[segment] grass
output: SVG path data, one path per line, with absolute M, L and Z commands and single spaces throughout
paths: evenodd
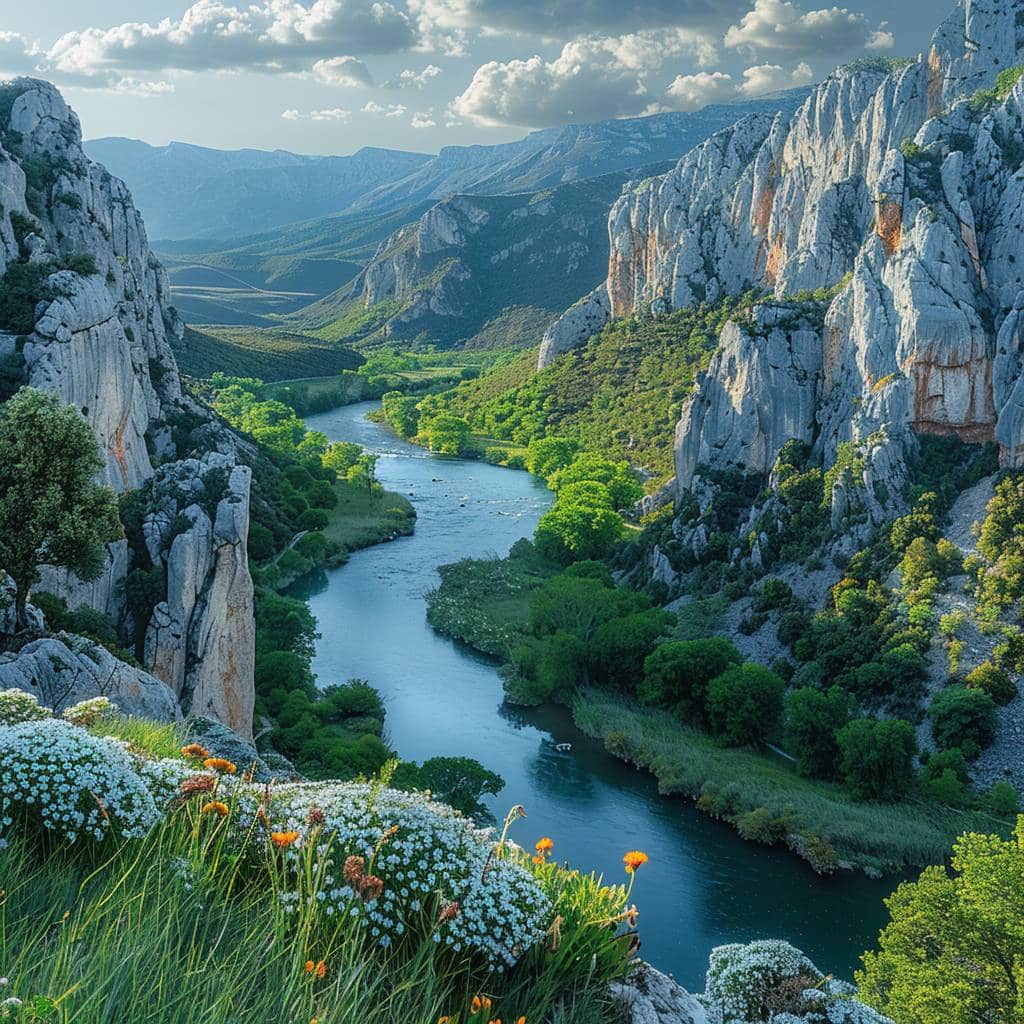
M 284 329 L 231 326 L 204 326 L 202 330 L 186 328 L 183 339 L 174 343 L 175 354 L 182 372 L 204 380 L 217 371 L 236 376 L 255 377 L 268 382 L 332 375 L 358 367 L 363 360 L 349 349 L 307 335 Z
M 575 1024 L 607 1024 L 615 1018 L 606 994 L 608 982 L 627 972 L 629 933 L 618 924 L 629 893 L 551 862 L 532 864 L 526 855 L 508 847 L 504 854 L 525 866 L 551 901 L 550 920 L 559 922 L 560 943 L 543 938 L 509 972 L 498 973 L 431 940 L 440 895 L 433 896 L 403 938 L 385 951 L 350 914 L 325 915 L 313 894 L 325 884 L 313 842 L 300 848 L 294 872 L 286 875 L 282 855 L 237 824 L 235 797 L 222 795 L 231 805 L 226 818 L 200 813 L 200 800 L 178 802 L 143 839 L 61 842 L 22 817 L 6 834 L 13 840 L 0 857 L 0 999 L 20 998 L 16 1021 L 84 1024 L 238 1024 L 242 1021 L 341 1024 L 434 1024 L 446 1014 L 454 1024 L 483 1024 L 493 1016 Z M 114 719 L 103 730 L 154 741 L 151 756 L 164 756 L 175 727 Z M 471 999 L 479 992 L 493 1000 L 493 1013 L 471 1015 Z M 293 906 L 281 897 L 297 891 L 306 893 Z M 324 963 L 322 977 L 305 965 Z
M 828 868 L 826 847 L 832 848 L 836 865 L 858 867 L 871 873 L 888 872 L 943 862 L 955 838 L 965 831 L 1008 832 L 1008 823 L 988 815 L 910 800 L 889 804 L 855 802 L 840 786 L 800 777 L 785 761 L 744 749 L 723 748 L 702 732 L 680 724 L 664 711 L 640 707 L 625 697 L 591 689 L 580 692 L 572 705 L 574 721 L 585 733 L 602 741 L 611 754 L 654 773 L 662 792 L 695 798 L 699 807 L 736 825 L 741 831 L 754 820 L 743 816 L 762 808 L 768 813 L 762 817 L 780 824 L 764 837 L 783 842 L 821 870 Z

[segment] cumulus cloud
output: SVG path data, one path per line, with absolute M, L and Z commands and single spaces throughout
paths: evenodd
M 373 85 L 373 77 L 364 62 L 353 56 L 341 56 L 317 61 L 313 64 L 312 70 L 314 77 L 327 84 L 345 87 L 368 87 Z
M 429 64 L 419 72 L 414 69 L 404 69 L 395 77 L 384 83 L 384 88 L 395 89 L 414 89 L 421 90 L 433 79 L 442 74 L 442 69 L 434 64 Z
M 669 32 L 645 32 L 616 37 L 582 37 L 566 44 L 557 58 L 548 61 L 537 55 L 525 60 L 493 61 L 479 67 L 468 87 L 450 104 L 450 116 L 482 125 L 506 125 L 544 127 L 571 122 L 641 114 L 649 105 L 647 73 L 661 66 L 667 59 L 689 52 L 700 63 L 708 63 L 715 55 L 714 45 L 706 36 L 677 28 Z
M 677 76 L 667 88 L 663 103 L 657 108 L 684 111 L 695 111 L 711 103 L 724 102 L 743 97 L 753 97 L 765 93 L 807 84 L 813 80 L 813 70 L 805 61 L 788 71 L 779 65 L 764 64 L 747 68 L 739 82 L 731 75 L 719 71 Z
M 892 34 L 884 30 L 884 24 L 876 29 L 871 26 L 864 14 L 835 6 L 816 10 L 804 11 L 790 0 L 755 0 L 753 8 L 746 13 L 738 23 L 730 26 L 724 40 L 726 47 L 737 48 L 779 50 L 807 56 L 842 53 L 865 48 L 876 50 L 890 48 L 894 42 Z
M 235 6 L 222 0 L 195 0 L 180 18 L 166 18 L 158 23 L 128 22 L 107 29 L 91 28 L 67 33 L 58 40 L 47 54 L 47 61 L 60 73 L 95 76 L 176 70 L 189 71 L 223 71 L 254 70 L 277 73 L 308 70 L 315 61 L 333 58 L 340 53 L 392 53 L 412 48 L 420 39 L 416 22 L 407 11 L 385 0 L 316 0 L 309 6 L 286 0 L 260 0 L 245 6 Z
M 432 116 L 433 111 L 431 109 L 421 112 L 414 112 L 410 124 L 413 129 L 427 129 L 436 127 L 436 122 Z
M 12 76 L 35 73 L 41 60 L 45 56 L 44 52 L 19 33 L 0 31 L 0 73 Z
M 281 117 L 286 120 L 293 121 L 303 120 L 345 122 L 349 121 L 351 117 L 351 112 L 342 108 L 325 108 L 302 112 L 296 109 L 287 109 L 281 113 Z
M 368 101 L 361 109 L 363 113 L 378 115 L 389 118 L 395 118 L 403 116 L 407 112 L 407 108 L 401 104 L 389 104 L 383 105 L 373 101 Z
M 424 24 L 453 30 L 480 29 L 490 33 L 501 32 L 564 38 L 566 34 L 616 33 L 684 24 L 691 29 L 719 32 L 748 7 L 748 0 L 574 0 L 412 0 L 408 0 L 410 10 L 416 13 Z

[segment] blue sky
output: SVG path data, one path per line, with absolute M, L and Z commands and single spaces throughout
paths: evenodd
M 821 6 L 812 0 L 322 0 L 35 0 L 6 11 L 0 32 L 0 77 L 32 73 L 55 80 L 80 114 L 86 136 L 127 135 L 160 145 L 173 139 L 222 148 L 253 147 L 342 154 L 370 145 L 434 152 L 443 145 L 506 142 L 533 128 L 664 110 L 690 110 L 715 102 L 819 80 L 837 64 L 864 55 L 913 56 L 926 49 L 931 32 L 947 11 L 946 2 L 862 0 L 841 6 Z

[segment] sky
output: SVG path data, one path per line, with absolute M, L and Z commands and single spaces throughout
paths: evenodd
M 0 79 L 27 73 L 55 81 L 81 117 L 86 139 L 118 134 L 161 145 L 173 140 L 220 148 L 281 148 L 305 153 L 346 154 L 368 145 L 433 153 L 443 145 L 490 144 L 521 138 L 530 129 L 671 110 L 691 111 L 705 105 L 818 81 L 839 64 L 864 56 L 917 56 L 953 0 L 857 0 L 843 7 L 794 0 L 30 0 L 4 0 L 0 30 Z

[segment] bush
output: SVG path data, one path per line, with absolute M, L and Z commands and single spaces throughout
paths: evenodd
M 675 708 L 683 717 L 702 719 L 704 714 L 704 698 L 707 685 L 729 668 L 741 664 L 743 658 L 730 639 L 715 637 L 701 640 L 675 641 L 661 644 L 645 659 L 643 679 L 636 691 L 642 703 Z
M 849 723 L 839 731 L 836 737 L 840 752 L 840 770 L 845 785 L 858 800 L 894 801 L 900 799 L 911 787 L 914 776 L 913 763 L 917 748 L 913 727 L 908 722 L 897 719 L 858 719 Z
M 1017 814 L 1019 810 L 1019 800 L 1017 792 L 1011 784 L 1003 780 L 994 782 L 987 795 L 986 802 L 989 810 L 994 814 L 1003 817 L 1010 817 Z
M 708 685 L 705 702 L 706 713 L 712 732 L 729 746 L 759 745 L 777 731 L 781 717 L 785 684 L 779 676 L 763 666 L 749 662 L 731 668 L 714 679 Z
M 322 508 L 309 508 L 300 515 L 298 519 L 298 525 L 300 530 L 309 531 L 318 531 L 322 530 L 328 526 L 330 520 L 327 511 Z
M 978 690 L 987 694 L 997 705 L 1005 705 L 1011 702 L 1017 695 L 1017 688 L 1007 672 L 988 661 L 984 661 L 965 676 L 965 684 L 968 689 Z
M 0 692 L 0 726 L 9 726 L 26 722 L 39 721 L 53 717 L 52 709 L 42 706 L 34 695 L 21 689 L 7 689 Z
M 940 691 L 933 697 L 929 711 L 933 736 L 939 748 L 947 748 L 972 743 L 980 750 L 990 745 L 995 735 L 995 703 L 989 695 L 980 690 L 957 686 L 952 686 Z
M 836 734 L 849 720 L 853 703 L 851 696 L 837 685 L 826 692 L 807 687 L 792 691 L 786 700 L 786 738 L 789 749 L 798 758 L 798 769 L 802 774 L 819 778 L 834 778 L 838 774 L 840 754 Z

